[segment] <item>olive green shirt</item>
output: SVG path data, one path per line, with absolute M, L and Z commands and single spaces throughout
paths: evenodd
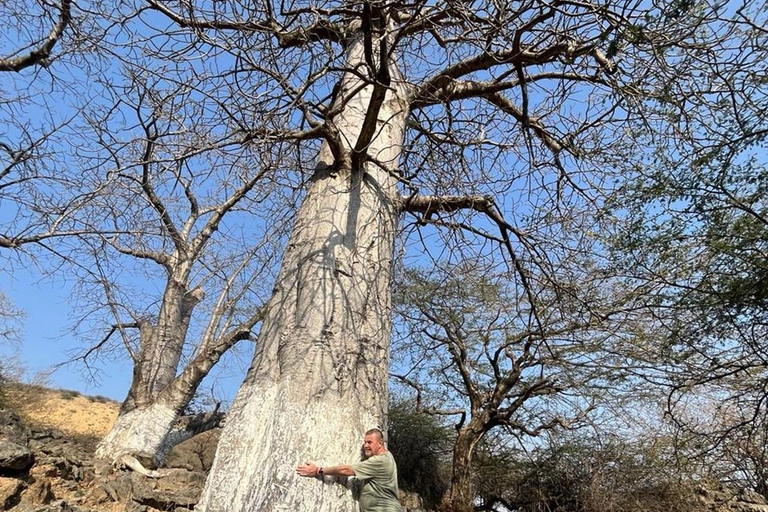
M 356 477 L 363 486 L 360 490 L 359 503 L 361 512 L 403 512 L 399 500 L 399 492 L 397 482 L 397 468 L 392 454 L 388 451 L 378 455 L 372 456 L 365 460 L 351 465 Z

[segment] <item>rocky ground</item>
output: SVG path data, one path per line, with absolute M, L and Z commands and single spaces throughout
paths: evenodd
M 92 460 L 93 447 L 65 435 L 60 430 L 30 428 L 24 425 L 18 415 L 9 410 L 0 410 L 0 510 L 10 510 L 16 512 L 63 512 L 114 511 L 147 512 L 151 510 L 186 512 L 194 508 L 201 491 L 206 475 L 192 450 L 175 454 L 174 463 L 177 467 L 167 468 L 161 478 L 147 478 L 130 471 L 117 471 L 106 477 L 97 477 Z
M 200 494 L 215 451 L 218 431 L 207 432 L 185 442 L 172 452 L 160 478 L 148 478 L 121 467 L 106 476 L 97 475 L 92 457 L 96 442 L 105 434 L 116 415 L 117 403 L 87 397 L 67 396 L 69 392 L 37 390 L 33 398 L 27 397 L 10 409 L 0 409 L 0 511 L 25 512 L 145 512 L 163 511 L 186 512 L 193 510 Z M 768 512 L 768 504 L 763 497 L 752 492 L 723 489 L 712 490 L 700 489 L 697 507 L 703 512 Z M 403 495 L 402 500 L 406 509 L 412 512 L 420 511 L 420 501 L 417 495 Z M 84 398 L 79 402 L 71 402 L 75 398 Z M 54 424 L 59 420 L 61 428 Z

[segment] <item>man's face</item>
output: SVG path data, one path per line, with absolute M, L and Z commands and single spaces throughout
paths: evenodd
M 377 434 L 367 434 L 364 438 L 363 450 L 366 458 L 383 453 L 384 449 L 383 441 L 379 437 Z

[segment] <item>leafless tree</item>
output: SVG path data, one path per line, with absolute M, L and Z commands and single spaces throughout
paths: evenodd
M 294 160 L 311 177 L 265 311 L 255 359 L 231 412 L 199 508 L 208 511 L 317 509 L 313 482 L 298 480 L 292 468 L 309 456 L 321 463 L 354 458 L 362 432 L 385 421 L 391 278 L 398 224 L 403 213 L 411 213 L 424 237 L 443 232 L 454 248 L 484 258 L 505 259 L 530 305 L 530 328 L 543 328 L 543 288 L 572 297 L 560 284 L 556 271 L 568 267 L 575 275 L 590 231 L 597 228 L 601 192 L 617 183 L 616 171 L 644 161 L 629 127 L 669 136 L 667 113 L 646 108 L 664 91 L 663 74 L 672 66 L 682 75 L 699 58 L 698 47 L 726 48 L 737 35 L 721 6 L 686 2 L 672 7 L 630 2 L 609 5 L 590 2 L 338 2 L 180 3 L 149 0 L 140 16 L 169 42 L 152 46 L 157 58 L 206 57 L 214 81 L 238 91 L 231 105 L 221 100 L 219 111 L 226 126 L 260 140 L 293 141 L 303 156 L 318 150 L 313 170 L 302 157 Z M 346 496 L 329 489 L 324 495 L 320 510 L 347 510 L 352 506 Z M 239 109 L 248 100 L 269 114 L 266 122 Z M 560 240 L 543 251 L 541 240 Z
M 0 340 L 14 342 L 18 340 L 21 321 L 25 315 L 23 311 L 15 306 L 9 297 L 0 290 Z
M 280 510 L 351 510 L 349 495 L 324 487 L 322 503 L 317 505 L 315 482 L 297 479 L 293 467 L 310 457 L 321 463 L 354 460 L 364 430 L 385 423 L 393 264 L 396 257 L 413 258 L 420 243 L 437 263 L 470 254 L 490 266 L 507 265 L 530 312 L 523 330 L 543 332 L 550 299 L 592 308 L 575 284 L 589 262 L 590 236 L 611 213 L 603 210 L 602 195 L 618 183 L 620 172 L 646 161 L 640 133 L 672 141 L 658 150 L 673 152 L 691 133 L 673 129 L 668 108 L 650 108 L 671 96 L 669 82 L 723 65 L 739 67 L 739 59 L 722 59 L 752 15 L 748 5 L 620 3 L 533 0 L 521 3 L 448 1 L 192 2 L 148 0 L 120 4 L 119 20 L 112 15 L 101 44 L 124 71 L 130 103 L 123 102 L 122 81 L 106 74 L 88 108 L 91 129 L 74 146 L 83 171 L 104 171 L 93 180 L 121 198 L 111 213 L 81 218 L 90 225 L 129 212 L 137 225 L 95 226 L 104 247 L 159 264 L 173 289 L 160 311 L 190 311 L 199 294 L 191 273 L 176 274 L 166 258 L 183 262 L 210 243 L 204 234 L 213 217 L 200 215 L 187 193 L 188 172 L 223 204 L 255 176 L 274 186 L 265 202 L 247 206 L 270 226 L 289 217 L 293 225 L 269 299 L 252 307 L 263 314 L 256 355 L 228 419 L 199 508 L 208 511 Z M 294 217 L 280 193 L 300 192 L 303 203 Z M 207 183 L 203 169 L 211 164 L 229 175 Z M 404 218 L 407 244 L 396 254 L 396 240 Z M 172 347 L 188 328 L 181 321 L 169 337 Z M 190 218 L 199 219 L 199 230 L 182 228 Z M 115 136 L 126 125 L 136 130 L 129 137 Z M 119 196 L 129 183 L 139 192 Z M 129 321 L 115 314 L 116 326 Z M 108 272 L 102 286 L 115 280 Z

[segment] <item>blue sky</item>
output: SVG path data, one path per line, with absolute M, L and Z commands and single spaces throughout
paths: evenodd
M 71 285 L 63 280 L 42 279 L 36 270 L 15 265 L 13 269 L 3 268 L 0 273 L 3 277 L 0 287 L 17 308 L 25 312 L 21 334 L 21 343 L 17 346 L 3 346 L 2 351 L 5 356 L 17 355 L 25 370 L 25 380 L 38 378 L 71 358 L 71 353 L 79 347 L 78 342 L 69 331 L 70 298 L 72 294 Z M 130 382 L 131 366 L 126 358 L 118 358 L 112 361 L 104 361 L 100 367 L 102 371 L 98 379 L 89 378 L 80 364 L 73 364 L 58 368 L 48 376 L 48 384 L 53 387 L 76 390 L 88 394 L 101 395 L 121 401 L 127 392 Z

